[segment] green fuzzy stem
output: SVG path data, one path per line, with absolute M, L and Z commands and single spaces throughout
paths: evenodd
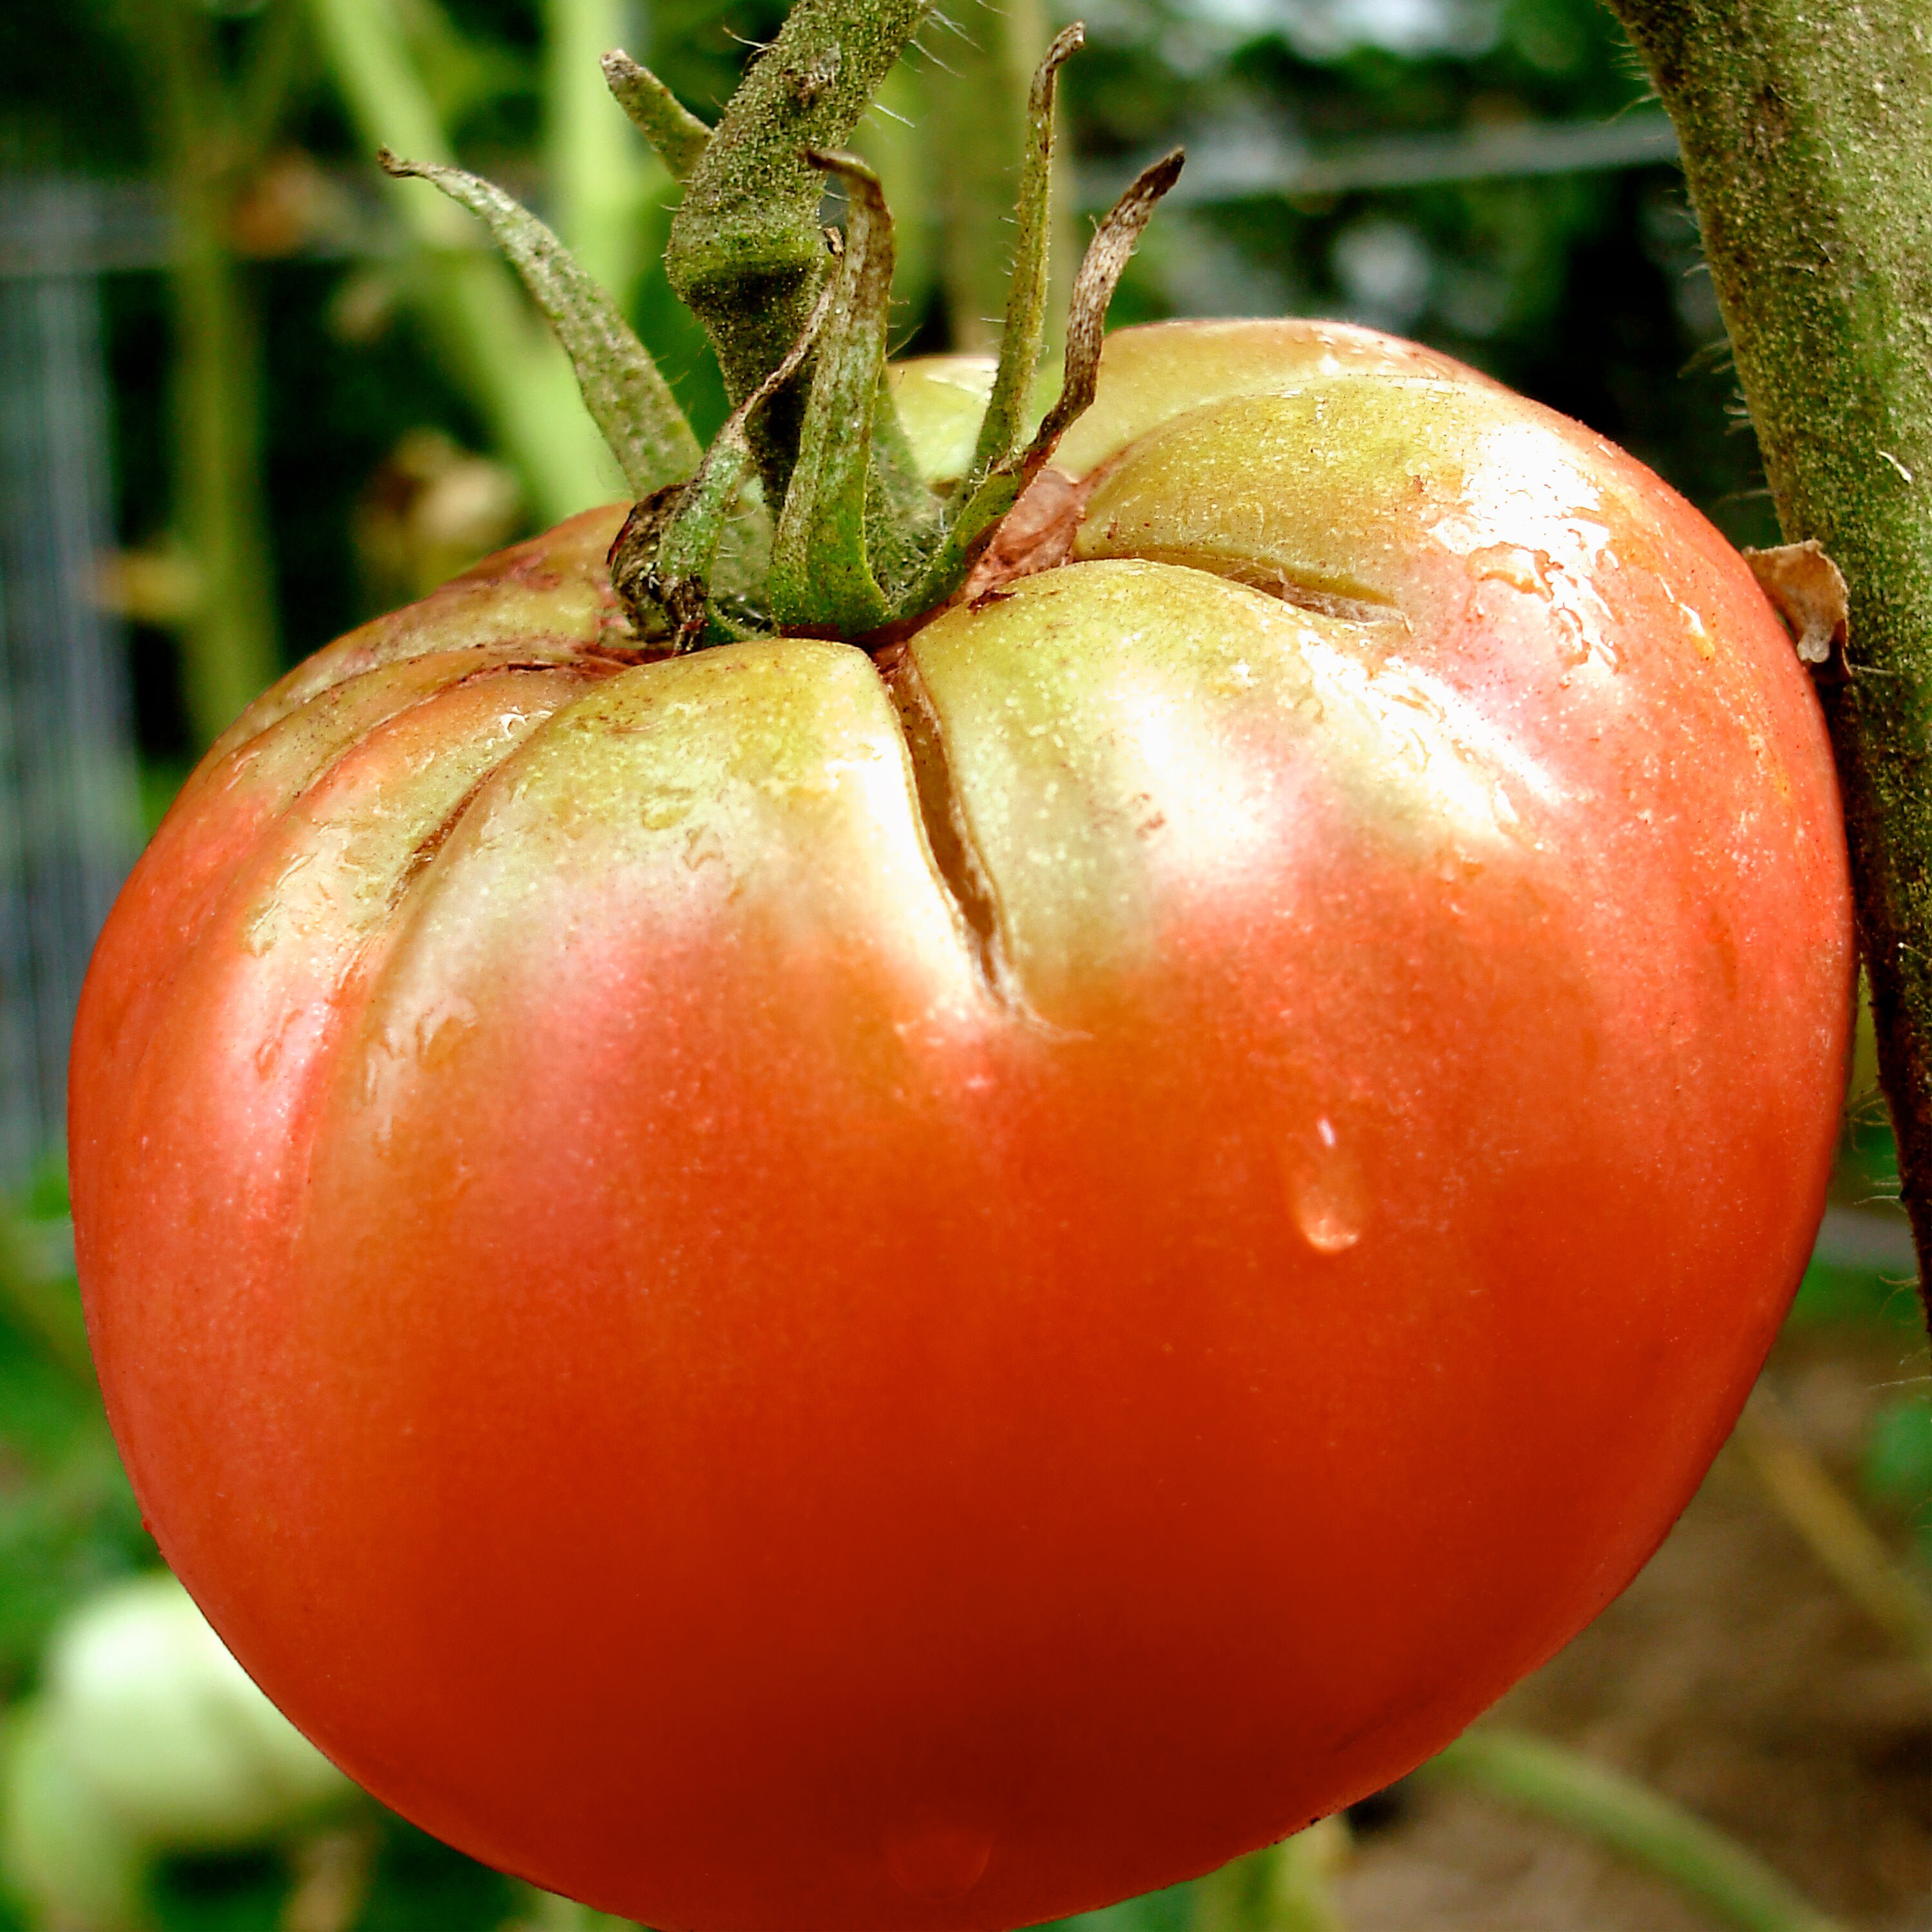
M 1751 1852 L 1650 1788 L 1560 1744 L 1519 1732 L 1486 1726 L 1466 1734 L 1414 1774 L 1418 1780 L 1468 1789 L 1592 1836 L 1634 1864 L 1667 1880 L 1738 1932 L 1846 1932 Z
M 1844 796 L 1862 938 L 1872 989 L 1881 1073 L 1898 1136 L 1903 1192 L 1921 1259 L 1922 1294 L 1932 1256 L 1932 40 L 1922 0 L 1880 0 L 1821 9 L 1808 0 L 1612 0 L 1650 69 L 1676 127 L 1713 278 L 1782 527 L 1789 542 L 1816 539 L 1841 568 L 1850 586 L 1849 645 L 1819 676 Z
M 674 288 L 702 321 L 718 354 L 728 392 L 734 404 L 754 390 L 798 340 L 826 271 L 818 216 L 824 178 L 803 160 L 804 151 L 842 149 L 890 68 L 927 16 L 932 0 L 799 0 L 775 42 L 751 66 L 689 178 L 670 235 L 665 266 Z M 782 502 L 803 406 L 796 386 L 765 412 L 758 440 L 769 500 Z

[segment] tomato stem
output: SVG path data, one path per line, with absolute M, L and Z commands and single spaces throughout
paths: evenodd
M 892 224 L 878 178 L 863 160 L 826 144 L 846 138 L 929 11 L 930 0 L 800 0 L 776 41 L 755 57 L 716 130 L 707 130 L 648 71 L 619 50 L 602 58 L 608 85 L 686 188 L 665 260 L 670 280 L 712 335 L 735 409 L 704 461 L 669 388 L 616 305 L 542 222 L 493 184 L 441 161 L 380 157 L 391 175 L 425 178 L 483 220 L 568 351 L 584 400 L 639 500 L 611 552 L 612 580 L 644 637 L 670 638 L 674 650 L 777 629 L 880 646 L 959 589 L 992 534 L 1094 396 L 1104 318 L 1114 288 L 1154 208 L 1180 172 L 1178 152 L 1144 172 L 1097 230 L 1073 285 L 1060 394 L 1030 442 L 1024 434 L 1048 303 L 1054 92 L 1058 68 L 1084 38 L 1077 25 L 1055 38 L 1029 91 L 1016 253 L 993 388 L 963 487 L 944 498 L 922 479 L 885 378 L 894 254 Z M 712 595 L 711 578 L 727 532 L 734 524 L 754 532 L 745 556 L 770 553 L 740 616 Z M 843 183 L 848 214 L 828 308 L 826 232 L 818 226 L 822 183 L 829 174 Z M 764 502 L 742 502 L 755 472 Z
M 1676 126 L 1707 256 L 1786 541 L 1817 540 L 1842 570 L 1850 590 L 1849 642 L 1818 669 L 1846 810 L 1861 936 L 1873 994 L 1881 1076 L 1897 1132 L 1903 1188 L 1920 1256 L 1922 1297 L 1932 1257 L 1932 365 L 1925 264 L 1932 259 L 1932 106 L 1922 8 L 1913 0 L 1881 0 L 1830 11 L 1828 32 L 1803 0 L 1611 0 L 1648 64 Z
M 754 58 L 687 178 L 684 197 L 673 224 L 664 263 L 673 286 L 704 326 L 718 354 L 730 401 L 740 403 L 784 360 L 801 333 L 826 272 L 818 219 L 824 177 L 804 160 L 806 149 L 842 149 L 889 71 L 929 14 L 932 0 L 799 0 L 775 40 Z M 782 502 L 802 424 L 804 386 L 795 382 L 773 400 L 752 430 L 769 502 Z
M 1084 29 L 1068 28 L 1048 48 L 1029 90 L 1018 225 L 999 362 L 974 457 L 962 487 L 944 502 L 920 479 L 884 379 L 895 250 L 892 220 L 878 176 L 857 157 L 793 141 L 814 116 L 855 123 L 858 107 L 840 91 L 910 37 L 923 12 L 904 8 L 852 58 L 828 30 L 837 24 L 827 0 L 802 0 L 776 43 L 756 60 L 716 130 L 706 134 L 627 56 L 609 56 L 605 73 L 675 168 L 689 166 L 690 179 L 667 268 L 711 331 L 730 382 L 743 387 L 722 448 L 679 502 L 641 502 L 612 552 L 614 581 L 640 625 L 668 622 L 677 648 L 739 633 L 704 583 L 749 452 L 777 513 L 764 605 L 780 629 L 879 644 L 958 590 L 985 543 L 1093 396 L 1105 310 L 1152 208 L 1179 172 L 1178 153 L 1146 170 L 1100 228 L 1076 280 L 1060 396 L 1030 442 L 1025 432 L 1048 304 L 1054 98 L 1058 68 L 1083 42 Z M 826 274 L 814 184 L 830 174 L 844 184 L 848 215 L 830 304 L 806 363 L 801 350 L 822 309 Z M 784 328 L 792 328 L 781 358 L 766 361 Z M 761 178 L 766 192 L 749 200 L 745 183 Z

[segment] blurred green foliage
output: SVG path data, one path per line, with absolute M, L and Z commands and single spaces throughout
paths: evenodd
M 1870 1493 L 1911 1517 L 1924 1560 L 1932 1566 L 1932 1399 L 1921 1390 L 1899 1398 L 1882 1409 L 1876 1418 L 1868 1444 L 1864 1471 L 1866 1486 Z
M 374 1869 L 364 1906 L 353 1922 L 354 1932 L 491 1932 L 519 1920 L 528 1892 L 497 1874 L 459 1856 L 393 1816 L 385 1814 L 380 1822 Z M 164 1868 L 154 1888 L 156 1932 L 281 1932 L 291 1886 L 288 1861 L 270 1852 L 248 1857 L 175 1862 Z
M 119 1467 L 86 1358 L 67 1232 L 64 1192 L 57 1168 L 50 1168 L 18 1212 L 0 1227 L 0 1696 L 16 1692 L 29 1680 L 48 1632 L 60 1614 L 108 1580 L 158 1561 Z

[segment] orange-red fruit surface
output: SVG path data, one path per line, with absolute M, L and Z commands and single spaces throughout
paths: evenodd
M 322 651 L 256 704 L 196 771 L 121 897 L 87 985 L 73 1065 L 73 1183 L 82 1279 L 112 1422 L 160 1546 L 242 1662 L 298 1725 L 382 1800 L 479 1858 L 670 1932 L 896 1932 L 1019 1926 L 1192 1875 L 1384 1784 L 1438 1747 L 1604 1606 L 1655 1547 L 1729 1430 L 1793 1290 L 1820 1210 L 1844 1067 L 1852 961 L 1845 863 L 1828 748 L 1805 675 L 1746 567 L 1699 514 L 1602 439 L 1432 353 L 1358 330 L 1274 322 L 1161 326 L 1112 339 L 1095 405 L 1057 459 L 1083 508 L 1070 562 L 937 616 L 891 672 L 848 645 L 780 640 L 643 662 L 602 565 L 622 508 L 583 515 Z M 901 408 L 934 476 L 962 461 L 986 370 L 950 361 L 898 372 Z

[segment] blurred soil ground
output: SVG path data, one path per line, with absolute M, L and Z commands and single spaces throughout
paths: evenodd
M 1562 1739 L 1647 1780 L 1748 1844 L 1824 1909 L 1865 1932 L 1932 1932 L 1932 1677 L 1910 1662 L 1842 1592 L 1768 1499 L 1735 1444 L 1724 1452 L 1680 1523 L 1632 1586 L 1587 1630 L 1497 1707 L 1495 1720 Z M 1646 1876 L 1568 1829 L 1519 1816 L 1485 1797 L 1401 1786 L 1386 1824 L 1362 1831 L 1337 1892 L 1349 1932 L 1706 1932 L 1717 1922 L 1664 1881 Z M 1782 1414 L 1850 1490 L 1874 1407 L 1927 1378 L 1926 1351 L 1907 1330 L 1789 1329 L 1765 1377 Z

